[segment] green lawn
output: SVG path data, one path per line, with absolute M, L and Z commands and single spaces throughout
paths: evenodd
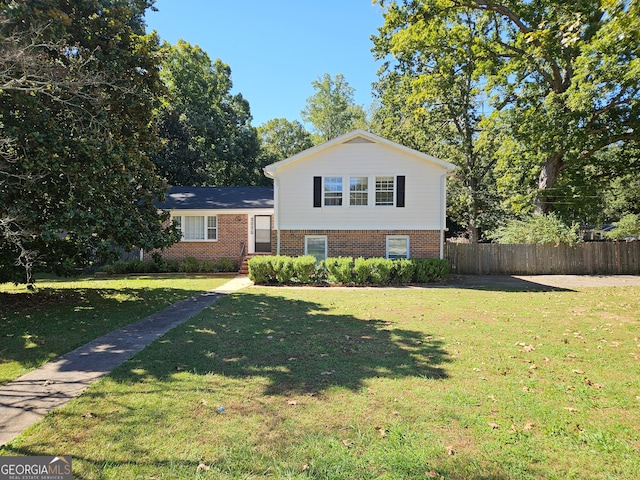
M 16 286 L 12 284 L 0 284 L 0 386 L 43 364 L 88 342 L 99 336 L 143 318 L 166 307 L 175 302 L 221 285 L 232 277 L 186 276 L 157 276 L 147 277 L 61 279 L 44 279 L 37 282 L 35 291 L 30 291 L 24 286 Z
M 413 289 L 267 288 L 252 287 L 227 297 L 174 330 L 0 451 L 4 455 L 73 455 L 74 479 L 298 478 L 339 479 L 555 479 L 636 479 L 640 468 L 640 287 L 588 289 L 573 291 L 499 291 L 440 288 Z

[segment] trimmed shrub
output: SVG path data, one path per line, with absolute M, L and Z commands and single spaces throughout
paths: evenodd
M 248 263 L 249 271 L 249 278 L 257 284 L 268 284 L 276 282 L 276 276 L 271 262 L 272 256 L 257 256 L 250 259 Z
M 219 271 L 215 262 L 211 260 L 202 260 L 204 261 L 200 262 L 199 271 L 203 273 L 214 273 Z
M 354 260 L 353 273 L 353 281 L 357 284 L 362 285 L 366 284 L 383 285 L 388 284 L 391 279 L 391 274 L 393 266 L 393 261 L 388 259 L 380 258 L 371 258 L 365 259 L 361 257 Z
M 164 266 L 162 272 L 172 273 L 174 272 L 178 272 L 180 268 L 180 263 L 178 260 L 172 259 L 166 259 L 168 260 L 164 260 L 163 264 Z
M 296 282 L 304 284 L 312 283 L 317 284 L 327 283 L 340 284 L 376 285 L 443 282 L 447 277 L 451 269 L 448 260 L 432 259 L 409 259 L 391 260 L 383 258 L 356 258 L 347 257 L 329 258 L 317 264 L 314 256 L 293 257 L 281 256 L 260 256 L 249 259 L 249 278 L 257 284 L 284 284 Z
M 415 283 L 435 283 L 444 281 L 447 278 L 450 271 L 450 265 L 449 260 L 433 258 L 431 259 L 421 259 L 413 260 L 416 266 L 415 275 Z
M 195 257 L 189 256 L 184 258 L 180 264 L 180 272 L 189 273 L 197 273 L 199 270 L 199 262 Z
M 225 258 L 221 258 L 216 261 L 216 271 L 221 272 L 237 272 L 239 267 L 237 261 L 231 258 Z
M 329 283 L 348 284 L 354 283 L 354 262 L 352 257 L 338 257 L 336 258 L 329 258 L 325 260 L 325 265 L 327 270 Z
M 391 277 L 390 281 L 394 284 L 407 284 L 411 283 L 414 279 L 415 274 L 416 270 L 416 261 L 407 259 L 398 259 L 393 261 L 391 273 Z
M 274 271 L 275 277 L 278 283 L 282 284 L 286 284 L 291 283 L 294 275 L 294 267 L 293 258 L 286 256 L 272 256 L 271 264 Z
M 311 282 L 314 275 L 316 271 L 316 257 L 309 255 L 298 257 L 293 259 L 293 263 L 294 277 L 297 281 L 303 284 L 307 284 Z

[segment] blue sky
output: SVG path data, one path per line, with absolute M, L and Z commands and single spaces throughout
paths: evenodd
M 174 44 L 180 39 L 199 45 L 213 59 L 219 58 L 232 68 L 233 93 L 241 93 L 250 103 L 254 126 L 258 126 L 273 118 L 283 118 L 301 121 L 300 112 L 305 106 L 307 98 L 315 93 L 310 83 L 328 72 L 331 76 L 341 73 L 355 90 L 355 102 L 368 107 L 371 102 L 371 84 L 376 81 L 378 65 L 373 58 L 371 37 L 384 22 L 380 7 L 367 0 L 157 0 L 155 6 L 159 11 L 146 13 L 147 30 L 156 30 L 162 39 Z

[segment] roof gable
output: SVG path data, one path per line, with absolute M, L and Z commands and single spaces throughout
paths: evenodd
M 329 141 L 306 150 L 284 160 L 268 165 L 264 168 L 265 175 L 270 178 L 274 178 L 276 171 L 280 168 L 302 160 L 323 151 L 342 144 L 365 143 L 378 143 L 436 165 L 448 172 L 454 171 L 457 167 L 450 163 L 432 156 L 407 147 L 366 131 L 358 129 Z

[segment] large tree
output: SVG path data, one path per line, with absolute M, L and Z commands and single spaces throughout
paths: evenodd
M 275 118 L 258 127 L 258 132 L 261 144 L 261 163 L 265 165 L 286 159 L 306 149 L 313 147 L 313 142 L 310 134 L 299 121 L 295 120 L 292 122 L 282 118 Z
M 312 96 L 307 99 L 307 104 L 301 113 L 303 121 L 310 123 L 313 128 L 315 144 L 325 142 L 350 131 L 356 128 L 366 128 L 366 114 L 363 107 L 355 103 L 354 99 L 355 89 L 351 87 L 342 74 L 337 74 L 334 78 L 326 72 L 322 77 L 312 82 L 315 92 Z
M 31 0 L 0 2 L 0 240 L 0 281 L 30 282 L 33 271 L 42 270 L 69 273 L 85 266 L 97 254 L 105 254 L 116 246 L 128 249 L 135 247 L 160 248 L 176 240 L 175 230 L 164 222 L 165 216 L 158 212 L 152 201 L 165 197 L 165 185 L 157 175 L 145 152 L 154 148 L 156 136 L 150 127 L 153 107 L 163 89 L 159 77 L 158 38 L 144 33 L 143 13 L 153 2 L 145 0 L 115 0 L 81 1 Z
M 469 239 L 474 242 L 480 239 L 480 230 L 494 223 L 497 203 L 492 175 L 495 160 L 492 155 L 493 145 L 481 138 L 485 98 L 476 71 L 481 60 L 476 50 L 477 17 L 469 12 L 458 17 L 459 23 L 456 28 L 449 28 L 450 20 L 444 17 L 424 25 L 408 27 L 406 37 L 400 38 L 396 36 L 397 27 L 404 22 L 403 18 L 389 15 L 374 42 L 374 51 L 378 59 L 386 59 L 375 88 L 380 100 L 380 107 L 376 114 L 376 124 L 382 134 L 414 148 L 447 159 L 459 167 L 449 185 L 449 218 L 464 228 Z M 411 37 L 412 47 L 408 48 L 404 41 Z
M 219 59 L 212 62 L 208 54 L 196 45 L 180 40 L 174 45 L 164 44 L 167 54 L 162 66 L 161 77 L 168 88 L 168 96 L 157 116 L 157 123 L 163 138 L 163 148 L 152 158 L 160 171 L 172 185 L 243 185 L 260 183 L 261 175 L 258 166 L 259 143 L 256 130 L 251 124 L 250 104 L 240 94 L 232 95 L 231 68 Z
M 583 0 L 576 2 L 553 0 L 528 1 L 524 0 L 408 0 L 401 2 L 380 1 L 387 8 L 385 25 L 394 48 L 405 55 L 420 54 L 421 36 L 433 31 L 432 25 L 444 23 L 450 31 L 464 25 L 467 16 L 474 15 L 477 27 L 474 51 L 481 60 L 477 63 L 476 76 L 482 80 L 491 96 L 494 124 L 499 134 L 509 133 L 503 145 L 502 166 L 505 171 L 516 170 L 512 177 L 521 185 L 535 172 L 537 210 L 546 212 L 554 209 L 558 181 L 564 173 L 587 159 L 597 160 L 596 154 L 612 145 L 637 142 L 640 138 L 640 71 L 638 67 L 640 48 L 640 2 L 636 0 Z

